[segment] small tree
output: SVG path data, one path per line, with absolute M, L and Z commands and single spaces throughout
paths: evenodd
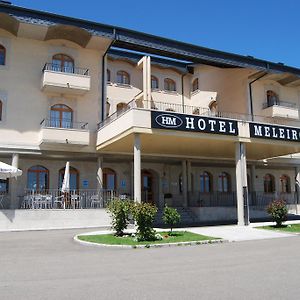
M 276 227 L 281 227 L 283 222 L 287 220 L 288 210 L 286 204 L 287 203 L 283 200 L 274 200 L 268 205 L 267 209 L 267 213 L 271 216 L 273 221 L 276 222 Z
M 180 222 L 181 217 L 177 210 L 174 208 L 169 207 L 166 205 L 164 209 L 163 216 L 163 221 L 165 224 L 170 226 L 170 231 L 172 234 L 172 230 L 174 226 L 175 225 Z
M 157 211 L 157 207 L 149 203 L 138 203 L 133 206 L 132 213 L 137 225 L 137 240 L 140 241 L 150 241 L 155 240 L 155 232 L 153 228 L 153 224 Z
M 126 200 L 115 199 L 110 202 L 107 208 L 108 211 L 112 220 L 111 221 L 112 228 L 116 233 L 114 234 L 121 237 L 124 233 L 125 228 L 126 230 L 128 223 L 129 225 L 131 210 L 132 204 L 130 201 Z

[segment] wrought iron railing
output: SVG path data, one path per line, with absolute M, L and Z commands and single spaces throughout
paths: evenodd
M 40 124 L 42 128 L 54 128 L 71 129 L 84 130 L 88 130 L 88 123 L 86 122 L 74 122 L 70 120 L 66 119 L 55 119 L 52 118 L 48 119 L 43 119 Z
M 238 113 L 232 112 L 226 112 L 220 111 L 214 112 L 207 108 L 196 106 L 184 105 L 176 103 L 139 100 L 134 99 L 127 103 L 127 105 L 121 110 L 117 111 L 110 115 L 104 120 L 98 124 L 98 130 L 117 119 L 130 110 L 134 109 L 155 110 L 166 112 L 184 113 L 184 114 L 205 116 L 212 117 L 235 120 L 240 121 L 244 121 L 248 122 L 252 121 L 260 123 L 266 123 L 282 125 L 291 125 L 298 127 L 300 127 L 300 121 L 296 120 L 292 120 L 293 125 L 290 120 L 280 119 L 265 116 L 245 114 Z
M 276 101 L 271 101 L 263 103 L 263 109 L 264 109 L 275 106 L 279 106 L 289 108 L 298 109 L 297 104 L 290 102 L 278 100 Z
M 89 69 L 85 68 L 81 68 L 73 66 L 62 66 L 58 64 L 48 63 L 46 63 L 43 68 L 42 71 L 49 71 L 67 73 L 72 74 L 89 76 Z

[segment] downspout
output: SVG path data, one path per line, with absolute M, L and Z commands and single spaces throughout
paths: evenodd
M 254 121 L 253 108 L 253 103 L 252 88 L 252 84 L 257 81 L 263 77 L 267 74 L 269 73 L 265 72 L 264 74 L 255 79 L 249 83 L 249 90 L 250 104 L 250 108 L 251 120 Z
M 102 60 L 102 88 L 101 95 L 102 101 L 101 118 L 101 123 L 105 118 L 104 113 L 105 109 L 104 109 L 106 105 L 106 99 L 104 99 L 104 95 L 105 95 L 104 91 L 106 83 L 105 78 L 106 78 L 105 61 L 105 60 L 107 53 L 113 45 L 115 43 L 116 39 L 116 31 L 114 27 L 113 31 L 113 35 L 114 37 L 112 41 L 108 47 L 103 55 Z

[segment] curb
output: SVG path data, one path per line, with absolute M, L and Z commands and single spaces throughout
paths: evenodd
M 81 240 L 77 237 L 81 235 L 77 235 L 72 239 L 76 242 L 82 245 L 88 246 L 92 246 L 108 248 L 123 248 L 128 249 L 149 248 L 163 248 L 167 247 L 186 246 L 204 245 L 211 244 L 218 244 L 231 242 L 229 240 L 221 239 L 208 240 L 198 241 L 181 242 L 173 243 L 160 244 L 156 244 L 132 245 L 117 245 L 103 244 L 85 241 Z

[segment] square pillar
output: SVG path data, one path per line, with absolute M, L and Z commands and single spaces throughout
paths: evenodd
M 140 135 L 137 133 L 135 133 L 134 136 L 134 201 L 138 203 L 141 203 L 141 146 Z
M 240 142 L 236 144 L 235 152 L 236 172 L 236 187 L 237 203 L 237 207 L 238 225 L 242 226 L 249 225 L 249 216 L 248 197 L 247 176 L 246 153 L 246 148 L 244 143 Z

